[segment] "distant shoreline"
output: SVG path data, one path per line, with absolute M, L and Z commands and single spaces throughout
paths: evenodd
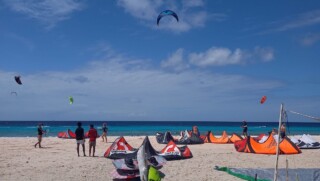
M 226 131 L 229 136 L 233 133 L 242 134 L 241 122 L 219 122 L 197 121 L 181 122 L 183 121 L 82 121 L 83 128 L 88 131 L 90 123 L 101 132 L 102 123 L 106 122 L 109 129 L 108 134 L 110 136 L 143 136 L 145 135 L 152 136 L 159 132 L 169 131 L 174 135 L 178 135 L 183 130 L 191 130 L 193 125 L 198 127 L 202 135 L 211 130 L 216 135 L 221 135 L 223 131 Z M 44 124 L 43 128 L 48 131 L 48 136 L 53 137 L 57 136 L 59 132 L 65 132 L 69 129 L 74 132 L 78 121 L 5 121 L 0 121 L 0 137 L 31 137 L 36 136 L 37 126 L 40 122 Z M 320 135 L 320 125 L 318 122 L 314 123 L 288 122 L 287 125 L 287 130 L 289 135 L 301 135 L 303 134 Z M 248 131 L 249 135 L 258 135 L 263 133 L 266 134 L 274 128 L 278 128 L 278 122 L 248 122 Z
M 197 121 L 199 120 L 191 121 L 188 120 L 184 121 L 177 121 L 165 120 L 161 121 L 157 120 L 158 121 L 148 120 L 141 120 L 137 121 L 133 120 L 132 121 L 124 120 L 75 120 L 77 121 L 71 120 L 0 120 L 0 124 L 2 122 L 80 122 L 78 121 L 83 122 L 119 122 L 190 122 L 203 122 L 222 123 L 241 123 L 242 121 L 240 118 L 239 121 Z M 310 124 L 308 123 L 315 124 L 320 124 L 320 121 L 302 121 L 304 122 L 296 121 L 292 121 L 288 123 L 298 123 L 305 124 L 303 123 Z M 278 123 L 278 121 L 253 121 L 247 120 L 248 123 Z

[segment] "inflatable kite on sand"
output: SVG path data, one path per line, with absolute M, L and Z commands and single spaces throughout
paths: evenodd
M 320 143 L 316 141 L 311 138 L 311 135 L 308 135 L 304 134 L 298 139 L 297 139 L 293 137 L 292 136 L 291 141 L 295 143 L 300 149 L 320 149 Z
M 214 135 L 210 130 L 207 135 L 204 136 L 204 142 L 207 143 L 224 144 L 230 143 L 234 143 L 234 142 L 242 140 L 243 138 L 239 135 L 235 133 L 232 134 L 230 138 L 227 133 L 225 132 L 227 131 L 223 131 L 222 135 L 219 137 L 214 136 Z
M 65 132 L 59 132 L 58 134 L 58 138 L 69 139 L 76 139 L 76 134 L 69 129 Z M 88 133 L 89 135 L 89 131 L 85 133 L 85 138 L 89 138 Z M 97 137 L 98 138 L 101 136 L 98 134 Z
M 261 143 L 257 141 L 252 137 L 248 136 L 247 138 L 240 141 L 236 141 L 234 144 L 235 149 L 239 152 L 249 153 L 262 154 L 276 154 L 277 145 L 276 141 L 272 135 L 273 134 L 269 134 L 268 138 Z M 288 137 L 284 137 L 281 141 L 279 145 L 279 148 L 280 154 L 297 154 L 301 153 L 301 151 Z
M 159 144 L 167 144 L 171 141 L 169 140 L 173 140 L 175 144 L 181 144 L 185 145 L 190 144 L 203 144 L 204 142 L 204 141 L 201 137 L 194 134 L 195 133 L 190 133 L 186 130 L 185 130 L 183 135 L 184 136 L 179 139 L 177 139 L 173 138 L 173 137 L 169 131 L 165 132 L 166 133 L 157 132 L 156 135 L 156 139 Z
M 167 160 L 174 160 L 185 159 L 192 158 L 193 156 L 190 150 L 187 145 L 180 147 L 179 147 L 175 144 L 173 140 L 171 140 L 158 154 L 158 155 L 162 156 Z
M 65 132 L 59 132 L 58 134 L 58 138 L 71 139 L 75 139 L 76 138 L 76 134 L 69 129 Z
M 157 170 L 161 168 L 167 161 L 161 156 L 157 156 L 156 152 L 151 145 L 147 136 L 138 150 L 135 150 L 135 154 L 123 154 L 124 158 L 122 159 L 118 159 L 113 161 L 115 168 L 111 173 L 112 178 L 115 180 L 142 180 L 147 181 L 149 180 L 160 181 L 164 174 Z M 118 141 L 115 141 L 113 145 L 107 150 L 110 150 L 119 152 L 122 151 L 116 147 L 125 145 L 128 146 L 122 136 Z M 123 138 L 121 142 L 120 141 L 121 138 Z

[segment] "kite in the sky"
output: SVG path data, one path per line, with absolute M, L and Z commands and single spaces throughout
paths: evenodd
M 170 15 L 173 16 L 179 23 L 179 19 L 176 13 L 170 10 L 164 10 L 166 11 L 162 11 L 158 16 L 157 20 L 157 24 L 159 27 L 159 23 L 162 17 Z
M 22 85 L 22 83 L 20 77 L 21 76 L 15 76 L 14 78 L 16 82 L 20 85 Z
M 74 101 L 72 96 L 69 96 L 69 103 L 72 104 L 73 104 Z
M 261 105 L 262 104 L 266 101 L 267 97 L 265 96 L 263 96 L 260 101 Z

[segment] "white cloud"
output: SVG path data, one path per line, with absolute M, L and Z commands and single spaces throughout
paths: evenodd
M 301 44 L 306 46 L 310 46 L 315 44 L 320 41 L 320 33 L 312 33 L 314 34 L 309 34 L 302 38 L 301 40 Z
M 203 4 L 205 4 L 203 0 L 182 0 L 182 3 L 184 7 L 200 7 L 205 5 Z
M 320 10 L 317 10 L 309 12 L 299 15 L 296 19 L 289 22 L 285 23 L 276 29 L 276 31 L 284 31 L 297 28 L 314 25 L 320 23 Z
M 189 21 L 191 25 L 196 27 L 200 27 L 204 26 L 206 21 L 207 21 L 208 14 L 206 12 L 202 11 L 192 14 L 188 15 L 191 17 L 189 17 Z
M 0 120 L 37 120 L 41 119 L 48 120 L 136 120 L 195 120 L 203 117 L 215 119 L 222 109 L 238 111 L 232 108 L 233 102 L 240 100 L 259 99 L 261 91 L 272 90 L 283 85 L 277 81 L 262 81 L 239 75 L 227 75 L 202 72 L 190 69 L 176 74 L 156 68 L 149 68 L 144 60 L 131 60 L 121 57 L 115 56 L 106 60 L 93 62 L 82 69 L 66 72 L 44 72 L 21 75 L 23 84 L 22 86 L 15 83 L 12 77 L 17 73 L 0 71 L 0 82 L 1 86 L 0 93 Z M 173 64 L 182 60 L 182 49 L 180 49 L 170 57 Z M 74 105 L 69 105 L 68 98 L 71 94 L 74 98 Z M 19 96 L 10 96 L 11 91 L 16 91 Z
M 158 11 L 157 13 L 156 8 L 160 6 L 163 3 L 159 0 L 118 0 L 118 5 L 124 8 L 126 12 L 137 18 L 144 20 L 154 20 L 154 16 L 155 17 L 158 15 Z
M 214 14 L 210 14 L 208 18 L 213 20 L 219 22 L 226 20 L 227 16 L 226 14 L 220 13 L 212 13 Z
M 255 50 L 255 55 L 261 59 L 262 61 L 267 62 L 272 61 L 274 58 L 274 50 L 271 48 L 266 48 L 256 47 Z
M 167 30 L 172 31 L 176 33 L 189 31 L 190 29 L 198 27 L 203 27 L 209 18 L 211 16 L 207 12 L 198 8 L 204 7 L 204 1 L 200 0 L 190 1 L 182 1 L 182 5 L 179 5 L 173 2 L 168 2 L 157 0 L 118 0 L 118 5 L 122 7 L 128 13 L 134 17 L 142 21 L 144 25 L 154 29 Z M 179 22 L 177 22 L 174 18 L 166 17 L 162 18 L 159 26 L 156 26 L 156 21 L 157 17 L 161 11 L 166 9 L 170 9 L 174 11 L 178 14 Z M 213 20 L 217 19 L 213 16 Z M 221 18 L 218 19 L 221 20 Z
M 12 10 L 19 13 L 26 15 L 31 18 L 39 21 L 47 25 L 48 29 L 53 27 L 59 22 L 69 18 L 71 13 L 82 9 L 84 5 L 80 2 L 76 0 L 20 0 L 4 0 L 5 4 Z
M 29 51 L 33 51 L 35 47 L 35 45 L 31 40 L 27 38 L 11 32 L 10 33 L 6 33 L 2 34 L 6 37 L 7 37 L 20 44 L 27 48 Z
M 229 65 L 240 64 L 244 63 L 244 61 L 246 57 L 241 49 L 236 49 L 233 53 L 230 49 L 226 48 L 220 48 L 212 47 L 205 52 L 199 53 L 191 53 L 189 56 L 189 62 L 193 64 L 201 67 L 212 66 L 218 66 Z
M 213 47 L 211 48 L 210 48 L 204 52 L 197 53 L 193 53 L 189 54 L 189 62 L 194 65 L 201 67 L 217 66 L 238 65 L 245 64 L 249 62 L 250 61 L 255 61 L 253 62 L 259 61 L 268 62 L 273 60 L 274 58 L 274 52 L 272 48 L 267 48 L 257 47 L 252 51 L 241 50 L 240 48 L 237 48 L 233 51 L 228 48 L 220 47 Z
M 177 72 L 179 72 L 189 68 L 189 65 L 184 62 L 183 57 L 183 49 L 181 48 L 179 49 L 171 55 L 168 59 L 161 62 L 161 67 L 171 69 Z
M 204 68 L 214 66 L 219 66 L 238 65 L 262 61 L 263 62 L 269 62 L 274 60 L 274 51 L 272 48 L 264 47 L 255 47 L 253 51 L 242 50 L 238 48 L 233 51 L 228 48 L 220 47 L 212 47 L 207 50 L 203 52 L 195 53 L 189 53 L 184 59 L 184 50 L 181 48 L 177 50 L 168 57 L 168 59 L 161 61 L 161 67 L 166 69 L 173 70 L 176 72 L 180 72 L 189 69 L 192 65 Z
M 275 32 L 280 32 L 287 31 L 291 30 L 305 27 L 309 26 L 313 26 L 319 24 L 320 24 L 320 10 L 315 10 L 313 11 L 312 11 L 300 14 L 296 16 L 292 16 L 285 18 L 280 19 L 272 22 L 267 25 L 269 27 L 267 28 L 263 28 L 264 30 L 257 34 L 265 34 Z M 252 29 L 256 29 L 256 24 L 255 27 L 251 28 Z

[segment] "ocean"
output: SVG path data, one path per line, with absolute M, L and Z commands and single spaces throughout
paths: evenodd
M 89 131 L 89 125 L 92 124 L 96 127 L 101 135 L 101 128 L 103 123 L 107 123 L 108 129 L 109 127 L 108 135 L 115 136 L 144 136 L 142 135 L 154 136 L 158 132 L 170 131 L 174 135 L 178 135 L 181 130 L 191 130 L 194 125 L 198 126 L 200 133 L 203 134 L 210 130 L 216 135 L 221 135 L 222 131 L 227 131 L 228 134 L 236 133 L 241 134 L 242 130 L 241 126 L 242 122 L 218 122 L 184 121 L 186 122 L 178 121 L 83 121 L 82 124 L 85 131 Z M 33 137 L 37 136 L 37 126 L 40 121 L 0 121 L 0 137 Z M 286 122 L 287 126 L 287 131 L 289 135 L 307 134 L 316 135 L 320 135 L 320 122 Z M 59 132 L 66 131 L 70 129 L 75 132 L 77 121 L 43 121 L 43 129 L 47 131 L 46 136 L 52 137 L 56 137 Z M 248 122 L 248 131 L 249 135 L 257 135 L 263 133 L 267 133 L 273 129 L 271 128 L 278 128 L 278 122 Z

